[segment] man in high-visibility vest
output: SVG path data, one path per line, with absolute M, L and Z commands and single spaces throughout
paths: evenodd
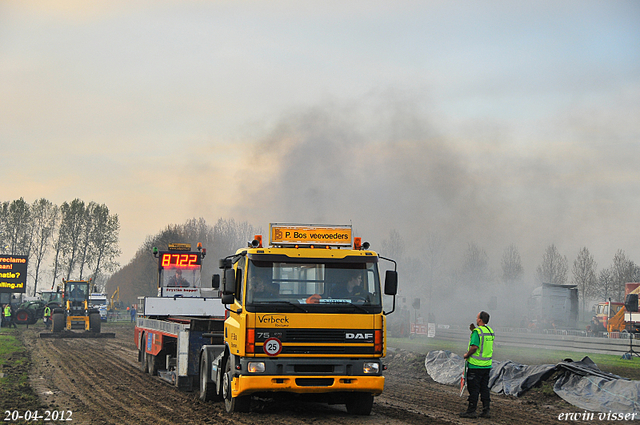
M 492 366 L 493 344 L 495 337 L 493 330 L 487 326 L 490 317 L 487 312 L 481 311 L 478 315 L 476 321 L 477 326 L 472 331 L 470 339 L 468 352 L 463 356 L 467 364 L 467 375 L 466 380 L 469 393 L 467 410 L 460 413 L 459 417 L 474 418 L 478 417 L 476 410 L 479 395 L 483 405 L 483 410 L 479 416 L 485 418 L 490 418 L 490 393 L 488 385 Z
M 51 316 L 51 308 L 47 305 L 44 310 L 44 315 L 43 313 L 44 319 L 45 329 L 49 329 Z
M 14 328 L 18 328 L 17 327 L 15 323 L 12 319 L 11 308 L 10 304 L 6 304 L 4 310 L 5 322 L 7 327 L 11 327 L 12 325 Z

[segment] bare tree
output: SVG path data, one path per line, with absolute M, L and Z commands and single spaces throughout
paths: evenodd
M 85 203 L 79 199 L 75 199 L 70 203 L 64 202 L 61 207 L 60 244 L 61 263 L 64 270 L 65 278 L 69 280 L 79 260 L 81 246 L 81 240 L 86 222 L 85 213 Z
M 114 272 L 118 264 L 116 259 L 121 253 L 118 245 L 120 225 L 118 216 L 109 214 L 109 210 L 107 206 L 103 204 L 94 206 L 92 213 L 91 222 L 91 230 L 88 236 L 92 254 L 91 258 L 93 267 L 92 275 L 94 282 L 97 282 L 103 271 L 110 272 Z
M 573 283 L 577 285 L 582 302 L 582 312 L 584 313 L 586 306 L 586 300 L 589 292 L 589 288 L 593 287 L 596 283 L 596 270 L 597 264 L 587 248 L 583 247 L 580 251 L 576 259 L 573 264 Z
M 630 282 L 634 282 L 637 280 L 639 273 L 638 267 L 634 262 L 627 258 L 623 250 L 618 250 L 614 257 L 612 269 L 614 284 L 613 293 L 609 296 L 615 296 L 616 301 L 623 301 L 625 287 L 625 283 Z
M 8 252 L 9 245 L 8 240 L 9 236 L 8 219 L 9 207 L 10 203 L 7 201 L 0 203 L 0 253 L 5 254 Z
M 488 263 L 488 257 L 485 251 L 473 243 L 469 243 L 466 251 L 465 251 L 460 271 L 463 282 L 468 285 L 475 285 L 479 283 L 487 283 L 490 279 L 490 273 Z
M 396 229 L 392 229 L 389 234 L 389 238 L 382 241 L 381 247 L 383 252 L 385 256 L 393 259 L 400 263 L 405 251 L 405 245 L 403 240 L 399 233 Z
M 32 243 L 32 222 L 30 205 L 22 198 L 10 202 L 8 209 L 8 213 L 6 217 L 6 241 L 8 245 L 8 252 L 13 255 L 29 255 Z
M 566 256 L 561 256 L 553 243 L 547 248 L 543 257 L 542 264 L 537 267 L 537 277 L 541 283 L 561 284 L 565 284 L 567 280 L 568 268 L 568 261 Z
M 524 272 L 522 264 L 521 257 L 517 248 L 513 243 L 505 248 L 501 261 L 502 271 L 502 281 L 506 284 L 512 285 L 517 282 L 521 282 Z
M 597 284 L 590 293 L 591 296 L 598 299 L 608 300 L 611 296 L 614 290 L 614 274 L 612 268 L 604 268 L 598 275 L 598 279 Z
M 92 262 L 91 235 L 93 232 L 95 224 L 93 220 L 95 211 L 97 204 L 92 201 L 87 204 L 80 219 L 81 220 L 80 233 L 80 237 L 78 241 L 78 257 L 79 279 L 83 278 L 85 266 Z
M 33 222 L 33 251 L 32 251 L 34 274 L 34 285 L 33 296 L 36 296 L 39 278 L 40 268 L 51 246 L 50 243 L 56 227 L 60 209 L 51 202 L 42 198 L 33 203 L 31 207 Z

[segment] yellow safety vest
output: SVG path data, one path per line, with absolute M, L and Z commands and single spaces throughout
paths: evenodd
M 4 312 L 5 317 L 11 317 L 11 311 L 10 306 L 6 306 Z
M 470 365 L 481 367 L 492 367 L 493 343 L 495 336 L 493 330 L 487 326 L 483 325 L 475 328 L 473 332 L 477 332 L 480 342 L 478 349 L 468 360 Z
M 49 306 L 45 307 L 44 313 L 44 317 L 48 317 L 51 316 L 51 310 Z

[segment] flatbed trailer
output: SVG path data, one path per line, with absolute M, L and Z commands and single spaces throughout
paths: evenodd
M 223 337 L 224 317 L 193 317 L 177 316 L 156 317 L 152 318 L 141 316 L 136 319 L 135 338 L 138 351 L 138 359 L 142 370 L 152 375 L 156 375 L 171 384 L 183 389 L 190 391 L 195 389 L 200 372 L 199 368 L 202 352 L 206 351 L 212 354 L 223 351 Z

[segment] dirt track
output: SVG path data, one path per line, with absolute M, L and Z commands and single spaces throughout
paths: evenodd
M 421 368 L 425 356 L 397 350 L 389 355 L 386 362 L 389 366 L 384 393 L 376 398 L 372 415 L 367 417 L 349 416 L 344 407 L 309 403 L 254 401 L 251 413 L 230 415 L 225 412 L 222 403 L 204 403 L 199 401 L 195 393 L 182 392 L 139 370 L 133 338 L 133 325 L 104 325 L 104 331 L 116 333 L 116 339 L 38 339 L 42 324 L 38 324 L 20 332 L 23 341 L 30 353 L 33 364 L 31 382 L 34 389 L 42 398 L 45 406 L 73 411 L 73 424 L 200 424 L 204 423 L 241 424 L 294 424 L 303 423 L 326 424 L 425 424 L 506 423 L 557 424 L 560 412 L 579 412 L 578 408 L 566 404 L 554 395 L 546 396 L 539 391 L 534 391 L 519 399 L 492 394 L 492 420 L 463 420 L 456 416 L 466 406 L 465 398 L 460 398 L 457 388 L 434 383 Z

